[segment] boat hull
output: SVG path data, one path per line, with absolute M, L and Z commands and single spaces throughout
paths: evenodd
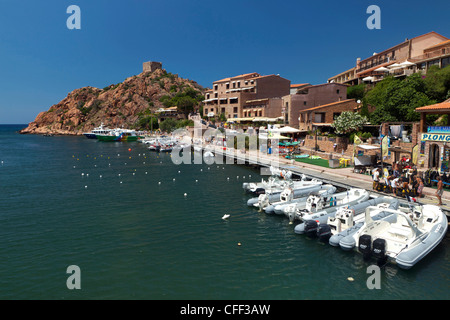
M 136 141 L 140 138 L 137 136 L 117 136 L 101 135 L 97 135 L 97 139 L 100 141 L 109 142 L 113 142 L 117 141 L 122 142 L 126 141 L 128 142 L 132 141 Z

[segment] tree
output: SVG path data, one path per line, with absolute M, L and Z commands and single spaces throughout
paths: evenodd
M 366 87 L 364 83 L 363 83 L 353 86 L 347 88 L 347 98 L 349 99 L 362 100 L 365 94 Z
M 446 68 L 441 69 L 437 66 L 431 66 L 428 71 L 425 77 L 424 76 L 425 92 L 428 97 L 437 101 L 437 102 L 441 102 L 449 98 L 450 90 L 450 66 L 444 67 Z
M 368 120 L 366 117 L 362 116 L 358 113 L 353 112 L 349 111 L 344 111 L 334 121 L 331 126 L 335 128 L 336 133 L 341 134 L 347 134 L 352 132 L 357 131 L 362 128 L 364 124 L 366 124 Z
M 369 119 L 372 124 L 379 124 L 383 122 L 404 121 L 418 121 L 420 117 L 419 113 L 415 112 L 416 108 L 435 103 L 435 100 L 430 99 L 425 92 L 426 88 L 425 83 L 421 75 L 416 73 L 403 80 L 395 78 L 391 76 L 384 79 L 377 84 L 374 89 L 368 92 L 364 98 L 364 102 L 376 107 L 376 110 L 370 114 Z
M 168 118 L 161 122 L 159 126 L 161 130 L 168 133 L 173 131 L 177 126 L 177 121 L 171 118 Z

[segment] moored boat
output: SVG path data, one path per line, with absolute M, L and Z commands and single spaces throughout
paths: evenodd
M 111 141 L 115 142 L 120 141 L 125 141 L 129 142 L 132 141 L 136 141 L 141 137 L 137 135 L 137 134 L 135 130 L 123 129 L 114 129 L 109 132 L 110 133 L 104 134 L 97 134 L 96 136 L 99 141 Z
M 382 265 L 387 262 L 391 262 L 398 265 L 401 269 L 408 269 L 414 266 L 435 248 L 442 240 L 447 232 L 448 226 L 447 217 L 438 206 L 432 205 L 416 205 L 409 209 L 399 208 L 398 210 L 388 209 L 382 209 L 392 214 L 388 217 L 377 221 L 372 218 L 372 211 L 381 209 L 372 206 L 365 209 L 365 224 L 352 236 L 352 239 L 346 239 L 346 243 L 349 247 L 354 242 L 353 248 L 360 252 L 366 260 L 375 258 L 378 264 Z

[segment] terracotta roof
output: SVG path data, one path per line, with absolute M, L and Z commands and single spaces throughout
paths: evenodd
M 353 101 L 354 102 L 356 103 L 357 102 L 353 99 L 346 99 L 348 100 L 344 100 L 331 103 L 314 107 L 302 110 L 299 112 L 302 113 L 312 111 L 319 109 L 324 108 L 335 105 L 344 103 Z
M 444 102 L 426 106 L 421 107 L 414 109 L 417 111 L 415 112 L 432 111 L 450 111 L 450 99 L 449 99 L 445 101 Z
M 444 41 L 429 47 L 423 50 L 426 50 L 438 47 L 444 45 L 450 44 L 450 40 L 446 40 Z
M 238 79 L 252 76 L 253 75 L 259 76 L 259 74 L 255 72 L 253 73 L 249 73 L 236 76 L 230 77 L 215 81 L 213 83 L 223 82 L 226 81 L 230 81 L 234 79 Z
M 311 85 L 308 83 L 304 83 L 302 84 L 291 84 L 291 86 L 289 87 L 293 88 L 302 87 L 307 85 Z

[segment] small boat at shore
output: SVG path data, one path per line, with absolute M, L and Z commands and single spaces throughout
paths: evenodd
M 281 200 L 281 193 L 287 188 L 292 189 L 293 197 L 295 198 L 308 195 L 312 192 L 320 190 L 323 183 L 321 180 L 313 179 L 309 181 L 304 180 L 292 182 L 293 181 L 283 181 L 284 183 L 276 187 L 272 187 L 270 190 L 265 189 L 260 195 L 265 194 L 269 202 L 277 202 Z M 259 200 L 259 194 L 258 197 L 254 197 L 248 200 L 247 203 L 248 206 L 254 206 Z
M 141 137 L 137 135 L 137 134 L 135 130 L 126 129 L 122 129 L 116 128 L 105 134 L 96 134 L 97 139 L 100 141 L 112 142 L 123 141 L 136 141 Z
M 432 205 L 418 205 L 408 208 L 410 209 L 401 208 L 397 210 L 389 209 L 381 209 L 392 214 L 387 217 L 379 220 L 372 219 L 372 211 L 380 211 L 381 208 L 371 206 L 365 209 L 365 224 L 353 235 L 344 239 L 340 243 L 342 248 L 344 244 L 345 249 L 354 249 L 363 254 L 363 257 L 367 260 L 375 258 L 380 266 L 388 262 L 396 264 L 403 269 L 409 269 L 415 265 L 434 249 L 443 240 L 448 228 L 448 221 L 446 216 L 438 206 Z
M 370 195 L 366 189 L 353 188 L 350 190 L 334 194 L 330 196 L 322 196 L 315 194 L 309 196 L 305 204 L 294 204 L 290 205 L 285 208 L 285 213 L 291 221 L 296 219 L 301 221 L 314 220 L 324 224 L 328 219 L 328 217 L 333 217 L 340 207 L 354 205 L 368 200 Z M 297 233 L 304 233 L 304 225 L 300 224 L 295 227 L 294 231 Z
M 259 203 L 254 205 L 257 206 L 261 209 L 261 208 L 267 213 L 273 213 L 277 214 L 284 215 L 284 208 L 291 204 L 305 202 L 311 193 L 306 196 L 294 197 L 293 190 L 289 188 L 284 191 L 284 195 L 283 192 L 280 197 L 280 201 L 270 202 L 265 194 L 259 196 Z M 336 192 L 336 187 L 329 184 L 325 185 L 321 185 L 319 190 L 313 192 L 324 196 L 328 195 L 329 196 Z
M 398 199 L 390 196 L 385 196 L 381 197 L 377 197 L 355 205 L 341 208 L 337 211 L 335 217 L 329 217 L 327 223 L 330 227 L 331 235 L 329 239 L 329 244 L 338 247 L 342 239 L 355 233 L 364 225 L 364 217 L 365 209 L 370 206 L 376 206 L 381 209 L 385 208 L 394 209 L 394 210 L 398 209 L 400 203 Z M 379 212 L 373 211 L 371 216 L 373 220 L 381 219 L 391 214 L 392 213 L 383 211 Z

